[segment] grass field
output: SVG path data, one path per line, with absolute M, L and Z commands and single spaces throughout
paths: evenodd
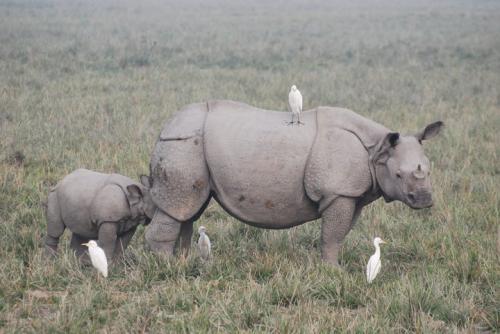
M 492 1 L 344 2 L 246 1 L 75 1 L 0 1 L 0 333 L 242 332 L 307 333 L 352 332 L 393 333 L 494 332 L 500 329 L 499 131 L 500 121 L 500 4 Z M 144 250 L 144 228 L 138 230 L 123 262 L 112 268 L 108 281 L 98 280 L 92 268 L 80 266 L 68 248 L 68 232 L 63 238 L 60 257 L 55 261 L 45 260 L 42 247 L 46 224 L 43 205 L 49 188 L 68 172 L 81 167 L 137 177 L 148 172 L 149 156 L 161 126 L 171 113 L 186 104 L 220 98 L 245 102 L 262 108 L 285 110 L 289 86 L 296 83 L 303 94 L 305 109 L 323 105 L 347 107 L 392 129 L 411 133 L 440 118 L 446 125 L 444 133 L 426 144 L 427 155 L 433 162 L 434 208 L 416 212 L 400 203 L 386 204 L 381 200 L 366 208 L 353 231 L 347 237 L 341 260 L 344 272 L 323 265 L 319 258 L 320 221 L 283 231 L 260 230 L 239 223 L 212 203 L 201 219 L 213 241 L 214 257 L 210 263 L 202 263 L 193 251 L 189 258 L 164 261 Z M 382 249 L 383 270 L 372 286 L 365 283 L 364 267 L 373 250 L 370 239 L 377 234 L 390 242 Z

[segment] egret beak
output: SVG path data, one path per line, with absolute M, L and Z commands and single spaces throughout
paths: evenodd
M 383 244 L 387 244 L 387 242 L 383 240 L 381 240 L 380 243 Z
M 89 247 L 88 246 L 90 245 L 88 243 L 84 243 L 82 245 Z

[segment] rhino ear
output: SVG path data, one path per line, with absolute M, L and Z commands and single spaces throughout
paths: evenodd
M 140 178 L 140 180 L 142 184 L 143 185 L 147 188 L 151 188 L 151 183 L 152 185 L 151 178 L 149 176 L 145 175 L 141 175 Z
M 381 140 L 377 146 L 375 151 L 371 159 L 375 162 L 381 163 L 385 163 L 387 160 L 389 156 L 389 149 L 395 147 L 397 144 L 399 140 L 400 134 L 397 132 L 390 132 Z
M 142 191 L 138 186 L 133 184 L 134 185 L 128 185 L 127 187 L 128 195 L 127 193 L 127 198 L 129 202 L 130 206 L 132 206 L 138 204 L 142 199 L 143 195 Z
M 427 140 L 432 138 L 439 134 L 444 125 L 445 124 L 441 121 L 437 121 L 428 125 L 422 130 L 416 134 L 415 135 L 415 136 L 421 144 L 422 140 Z

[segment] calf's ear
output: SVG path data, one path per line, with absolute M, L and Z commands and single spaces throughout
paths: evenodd
M 148 188 L 151 188 L 151 183 L 152 185 L 151 178 L 149 176 L 145 175 L 141 175 L 140 178 L 141 184 Z
M 444 125 L 445 124 L 441 121 L 437 121 L 428 125 L 422 130 L 416 134 L 415 135 L 415 136 L 421 144 L 422 140 L 427 140 L 432 138 L 439 134 Z
M 390 132 L 378 143 L 372 156 L 373 162 L 380 163 L 385 163 L 389 156 L 389 150 L 397 145 L 399 140 L 400 134 L 397 132 Z
M 143 194 L 140 188 L 136 185 L 128 185 L 127 187 L 128 195 L 127 193 L 127 198 L 129 202 L 130 205 L 132 206 L 137 204 L 142 200 Z

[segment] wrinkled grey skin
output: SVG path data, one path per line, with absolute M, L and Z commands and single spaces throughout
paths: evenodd
M 322 258 L 330 264 L 338 265 L 338 252 L 345 237 L 354 224 L 363 207 L 382 196 L 388 201 L 399 200 L 416 209 L 430 207 L 432 203 L 429 162 L 420 143 L 439 134 L 443 122 L 432 123 L 416 135 L 402 136 L 347 109 L 322 107 L 303 112 L 304 127 L 287 127 L 288 113 L 263 110 L 232 101 L 214 101 L 206 103 L 189 105 L 179 111 L 165 124 L 153 151 L 150 164 L 151 195 L 158 208 L 152 221 L 146 230 L 146 240 L 152 250 L 160 254 L 172 255 L 177 241 L 185 252 L 189 249 L 194 221 L 201 215 L 211 197 L 233 216 L 252 226 L 273 229 L 289 228 L 322 217 Z
M 108 260 L 113 260 L 123 253 L 135 232 L 136 228 L 139 224 L 148 224 L 153 216 L 156 209 L 149 194 L 149 178 L 144 176 L 140 179 L 145 184 L 140 184 L 127 177 L 117 174 L 104 174 L 84 169 L 78 169 L 65 177 L 51 190 L 48 197 L 47 214 L 47 235 L 45 241 L 46 253 L 54 255 L 57 251 L 59 239 L 66 227 L 72 232 L 71 247 L 76 253 L 79 258 L 85 254 L 86 247 L 81 244 L 97 238 L 99 246 L 105 251 Z M 86 255 L 82 260 L 87 261 Z

